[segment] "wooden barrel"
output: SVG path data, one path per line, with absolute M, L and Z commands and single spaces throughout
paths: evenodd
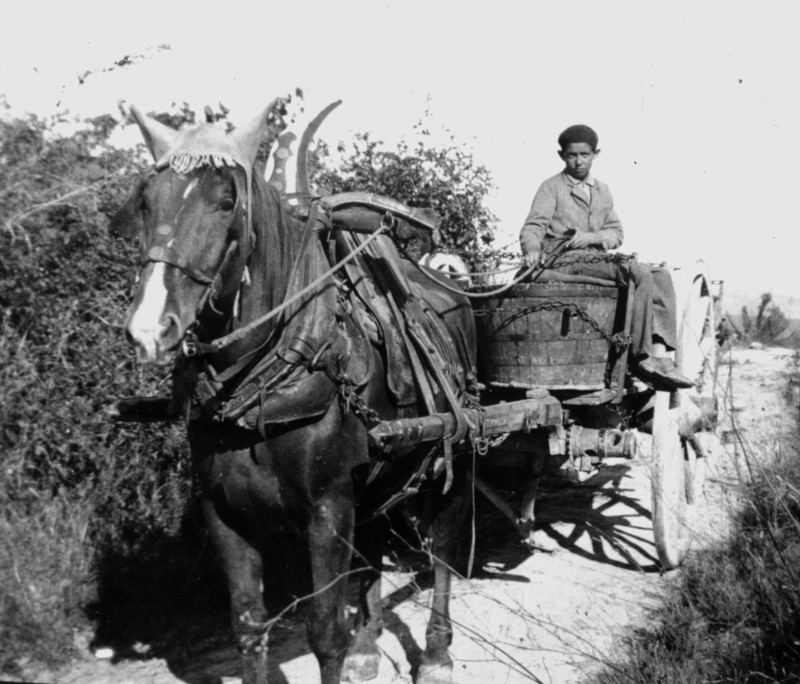
M 546 387 L 552 389 L 602 389 L 606 384 L 611 351 L 610 336 L 624 327 L 624 306 L 618 306 L 619 290 L 615 285 L 557 282 L 538 282 L 514 286 L 497 297 L 473 301 L 478 335 L 479 359 L 483 383 L 505 386 Z

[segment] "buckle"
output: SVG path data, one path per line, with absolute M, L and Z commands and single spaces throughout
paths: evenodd
M 181 343 L 181 352 L 183 356 L 189 358 L 199 356 L 200 352 L 196 341 L 185 337 L 184 338 Z

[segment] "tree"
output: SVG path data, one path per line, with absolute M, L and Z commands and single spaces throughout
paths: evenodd
M 744 335 L 748 339 L 765 344 L 772 344 L 781 340 L 790 326 L 790 322 L 782 310 L 773 302 L 771 293 L 763 293 L 754 319 L 750 314 L 746 306 L 742 306 L 742 326 Z
M 476 162 L 471 152 L 457 143 L 452 135 L 445 144 L 435 144 L 423 118 L 414 128 L 417 140 L 414 144 L 402 140 L 393 150 L 366 132 L 358 133 L 350 145 L 339 145 L 336 157 L 324 142 L 319 144 L 310 164 L 313 182 L 327 193 L 362 191 L 384 195 L 413 207 L 429 208 L 439 216 L 443 250 L 455 253 L 462 257 L 472 270 L 478 270 L 493 259 L 488 246 L 493 242 L 497 219 L 484 203 L 494 186 L 491 175 L 486 167 Z

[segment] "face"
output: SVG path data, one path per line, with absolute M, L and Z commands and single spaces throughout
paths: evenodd
M 166 169 L 141 186 L 120 211 L 121 218 L 135 227 L 140 236 L 144 264 L 139 275 L 137 289 L 127 317 L 126 334 L 130 343 L 134 346 L 141 361 L 163 364 L 169 363 L 187 330 L 196 320 L 197 310 L 223 262 L 229 243 L 236 238 L 235 227 L 243 222 L 234 220 L 241 212 L 237 210 L 234 181 L 230 172 L 204 168 L 185 177 Z
M 579 180 L 583 180 L 589 175 L 592 165 L 600 150 L 594 150 L 589 144 L 581 142 L 582 143 L 571 143 L 557 153 L 565 163 L 565 170 L 567 174 Z

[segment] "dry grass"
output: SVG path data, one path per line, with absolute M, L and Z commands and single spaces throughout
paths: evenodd
M 733 534 L 724 543 L 691 556 L 660 606 L 649 616 L 649 626 L 629 636 L 619 658 L 594 680 L 600 684 L 629 684 L 725 682 L 767 683 L 800 681 L 800 462 L 777 454 L 767 467 L 757 464 L 742 440 L 740 456 L 744 461 L 733 522 Z M 795 354 L 788 384 L 791 397 L 800 379 L 800 362 Z

